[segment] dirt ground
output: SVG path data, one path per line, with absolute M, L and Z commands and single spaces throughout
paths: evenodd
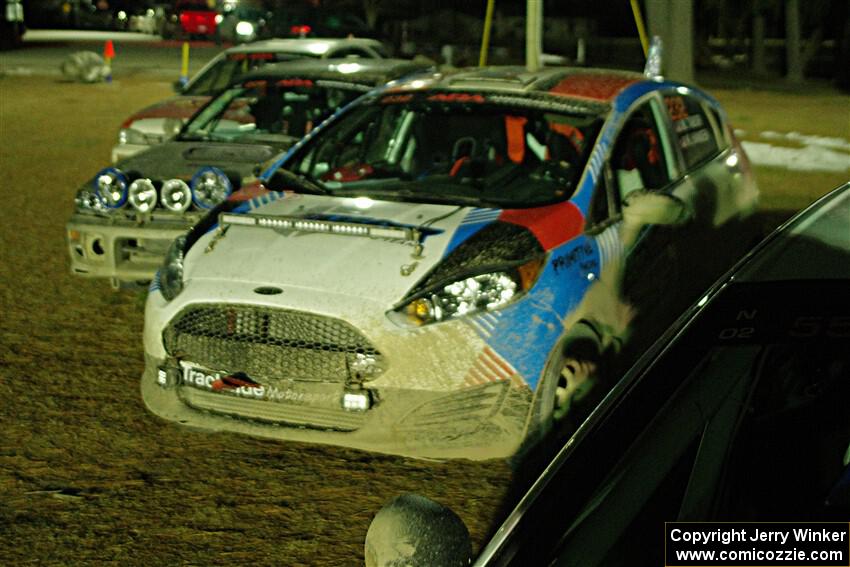
M 363 539 L 371 519 L 384 502 L 405 491 L 424 494 L 456 510 L 469 527 L 476 547 L 481 544 L 493 524 L 512 479 L 506 462 L 432 462 L 377 455 L 331 447 L 268 441 L 233 435 L 195 432 L 157 419 L 142 407 L 138 386 L 143 367 L 141 341 L 143 314 L 141 293 L 111 291 L 105 282 L 80 279 L 69 274 L 64 232 L 76 189 L 106 163 L 122 117 L 170 94 L 169 84 L 138 76 L 98 85 L 64 84 L 52 77 L 0 77 L 0 164 L 4 210 L 0 226 L 0 504 L 0 565 L 67 565 L 111 563 L 121 565 L 358 565 L 363 563 Z M 791 211 L 779 211 L 769 222 L 774 223 Z M 807 191 L 824 192 L 830 187 L 807 187 Z M 804 205 L 811 195 L 797 198 Z
M 142 298 L 135 292 L 112 292 L 107 284 L 70 275 L 63 231 L 77 187 L 106 163 L 121 120 L 133 111 L 170 94 L 169 84 L 136 79 L 97 85 L 68 84 L 44 77 L 5 77 L 0 79 L 0 177 L 3 181 L 3 219 L 0 223 L 0 386 L 0 565 L 67 565 L 113 563 L 123 565 L 363 565 L 363 542 L 370 520 L 386 500 L 403 492 L 418 492 L 451 507 L 465 520 L 476 542 L 482 542 L 510 479 L 510 470 L 504 462 L 433 462 L 367 454 L 352 450 L 196 432 L 161 421 L 147 412 L 140 401 Z

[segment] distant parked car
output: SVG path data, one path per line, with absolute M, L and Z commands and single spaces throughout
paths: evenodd
M 759 196 L 748 163 L 717 101 L 697 88 L 634 73 L 550 67 L 533 73 L 522 68 L 496 67 L 420 76 L 367 95 L 318 127 L 260 175 L 264 188 L 247 201 L 237 195 L 216 207 L 185 236 L 175 240 L 152 284 L 146 307 L 144 397 L 147 407 L 164 418 L 204 428 L 425 457 L 486 458 L 513 455 L 576 414 L 569 409 L 597 398 L 594 377 L 610 362 L 640 352 L 753 243 L 746 233 Z
M 168 139 L 175 135 L 190 116 L 211 97 L 244 73 L 269 62 L 284 61 L 300 58 L 337 58 L 341 57 L 372 58 L 384 58 L 388 55 L 382 44 L 376 40 L 357 38 L 319 38 L 315 39 L 282 39 L 259 41 L 230 48 L 217 55 L 194 76 L 185 86 L 177 85 L 178 95 L 147 107 L 127 118 L 121 125 L 117 143 L 113 148 L 111 158 L 114 163 Z
M 99 172 L 78 191 L 75 211 L 67 227 L 72 272 L 79 275 L 110 279 L 116 287 L 123 282 L 149 281 L 162 261 L 169 244 L 253 175 L 256 164 L 270 160 L 289 147 L 338 109 L 364 93 L 388 81 L 424 69 L 410 61 L 389 59 L 335 60 L 300 59 L 266 66 L 244 75 L 198 111 L 174 139 L 127 158 Z
M 161 34 L 164 39 L 177 38 L 217 38 L 217 27 L 221 16 L 215 7 L 215 3 L 204 0 L 178 0 L 171 15 L 163 22 Z

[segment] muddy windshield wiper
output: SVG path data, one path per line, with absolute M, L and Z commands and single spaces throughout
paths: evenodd
M 329 195 L 330 191 L 326 188 L 322 182 L 315 178 L 306 174 L 296 173 L 279 167 L 271 176 L 265 186 L 271 190 L 278 191 L 291 190 L 300 193 L 319 195 Z

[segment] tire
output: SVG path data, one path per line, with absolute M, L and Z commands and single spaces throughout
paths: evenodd
M 585 417 L 596 400 L 601 399 L 597 394 L 603 389 L 600 385 L 606 365 L 604 352 L 598 335 L 590 323 L 581 321 L 560 341 L 549 357 L 533 402 L 531 416 L 523 451 L 526 451 L 544 441 L 557 442 L 572 433 Z

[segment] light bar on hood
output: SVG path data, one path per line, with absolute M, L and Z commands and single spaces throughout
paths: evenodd
M 245 215 L 229 214 L 225 213 L 220 215 L 219 222 L 222 227 L 227 225 L 253 226 L 283 230 L 361 236 L 376 238 L 384 238 L 403 241 L 419 242 L 421 234 L 416 228 L 384 226 L 335 221 L 306 219 L 301 217 L 279 216 Z

